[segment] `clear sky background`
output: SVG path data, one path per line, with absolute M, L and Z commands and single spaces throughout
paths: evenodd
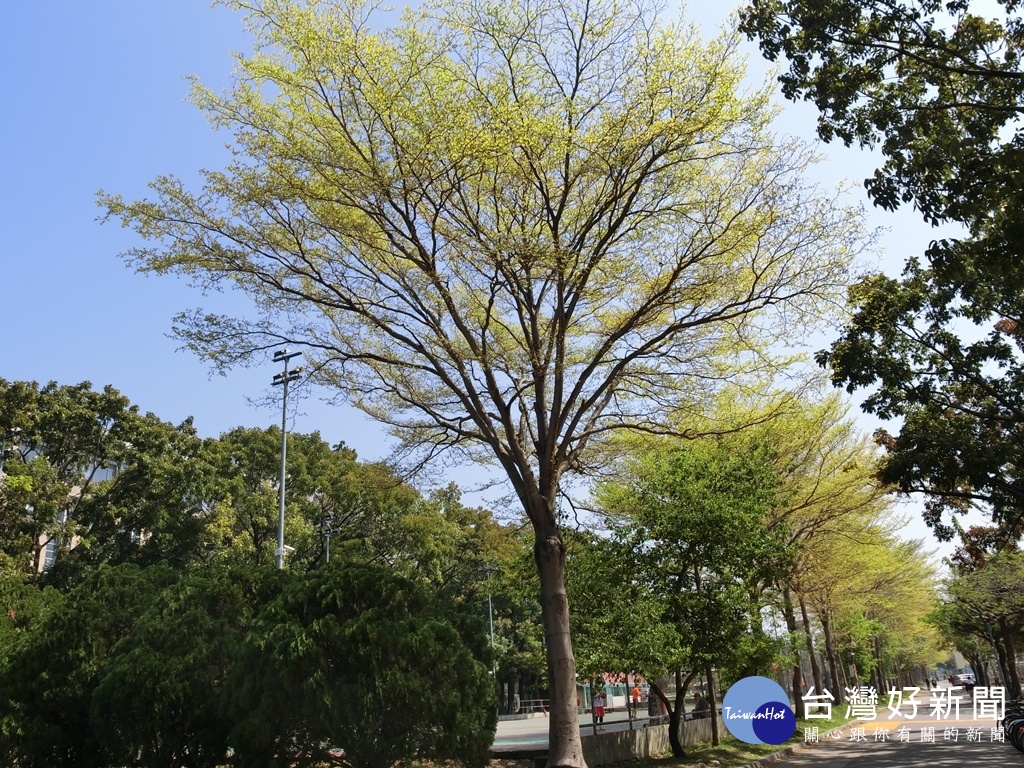
M 214 131 L 188 99 L 188 74 L 219 90 L 230 85 L 234 51 L 248 51 L 249 41 L 238 14 L 200 0 L 50 0 L 12 3 L 5 10 L 5 43 L 0 49 L 2 65 L 0 140 L 0 293 L 5 331 L 0 338 L 0 378 L 45 382 L 111 384 L 142 408 L 176 424 L 191 415 L 201 435 L 214 436 L 237 425 L 263 427 L 280 421 L 280 410 L 255 402 L 274 394 L 268 384 L 279 367 L 271 363 L 212 377 L 208 366 L 167 336 L 175 312 L 211 303 L 176 278 L 137 275 L 117 255 L 139 242 L 115 223 L 100 225 L 94 196 L 99 188 L 133 198 L 146 195 L 146 183 L 159 174 L 173 174 L 197 186 L 197 169 L 222 167 L 229 135 Z M 324 403 L 312 394 L 300 400 L 289 428 L 319 432 L 332 443 L 342 439 L 366 459 L 384 458 L 389 447 L 381 429 L 352 409 Z M 880 240 L 878 265 L 895 275 L 908 255 L 920 254 L 935 234 L 910 211 L 895 215 L 871 210 L 872 225 L 887 228 Z M 813 171 L 814 178 L 828 188 L 845 179 L 858 182 L 850 200 L 870 207 L 859 183 L 872 171 L 878 159 L 860 150 L 822 146 L 828 160 Z M 778 129 L 814 141 L 814 109 L 786 104 Z M 730 12 L 730 4 L 692 1 L 686 15 L 712 33 Z M 751 76 L 758 80 L 767 69 L 752 44 L 748 46 Z M 913 536 L 929 536 L 922 523 L 909 528 Z M 863 417 L 866 431 L 877 424 Z

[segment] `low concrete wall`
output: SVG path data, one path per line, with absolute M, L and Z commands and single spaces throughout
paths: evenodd
M 534 712 L 530 713 L 526 713 L 506 715 L 502 714 L 498 716 L 498 721 L 513 721 L 546 717 L 549 715 L 544 712 Z
M 712 740 L 711 723 L 711 718 L 702 718 L 704 719 L 688 720 L 681 724 L 680 729 L 680 740 L 684 747 L 702 743 L 708 743 Z M 721 737 L 727 734 L 721 714 L 717 715 L 718 723 L 718 730 Z
M 664 754 L 669 748 L 667 725 L 643 727 L 632 731 L 623 731 L 604 733 L 588 736 L 582 739 L 582 746 L 585 760 L 589 766 L 593 767 L 626 760 L 637 757 L 656 757 Z
M 658 757 L 669 751 L 668 725 L 652 725 L 630 731 L 600 732 L 582 739 L 583 752 L 587 763 L 592 767 L 621 761 L 637 757 Z M 684 747 L 711 741 L 711 723 L 710 718 L 683 722 L 680 727 L 680 740 Z M 720 737 L 726 734 L 722 719 L 719 715 L 718 720 Z

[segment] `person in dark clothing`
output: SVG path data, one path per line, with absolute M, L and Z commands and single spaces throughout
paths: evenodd
M 694 719 L 700 719 L 708 717 L 710 714 L 710 705 L 700 692 L 695 694 L 695 700 L 693 712 Z

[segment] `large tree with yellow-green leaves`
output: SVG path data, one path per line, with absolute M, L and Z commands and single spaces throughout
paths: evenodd
M 808 149 L 773 136 L 767 89 L 744 92 L 735 35 L 704 43 L 681 22 L 661 22 L 647 4 L 600 0 L 552 3 L 443 0 L 400 16 L 382 7 L 347 2 L 236 1 L 256 39 L 255 54 L 239 57 L 237 84 L 224 95 L 196 86 L 194 100 L 232 139 L 236 159 L 194 192 L 171 176 L 153 182 L 154 199 L 132 202 L 102 194 L 101 205 L 151 243 L 129 255 L 142 271 L 184 273 L 203 286 L 235 288 L 252 298 L 252 315 L 235 319 L 199 310 L 181 315 L 176 328 L 192 347 L 223 367 L 249 359 L 280 343 L 305 344 L 313 376 L 389 427 L 421 459 L 444 452 L 500 465 L 534 527 L 551 694 L 550 766 L 583 766 L 576 716 L 574 668 L 557 501 L 562 478 L 587 466 L 589 449 L 617 430 L 667 431 L 671 412 L 745 365 L 759 365 L 762 345 L 789 333 L 841 285 L 858 244 L 858 218 L 798 177 L 811 158 Z

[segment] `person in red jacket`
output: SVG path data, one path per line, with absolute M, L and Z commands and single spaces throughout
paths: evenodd
M 594 717 L 598 723 L 603 723 L 603 718 L 605 714 L 605 695 L 603 691 L 599 689 L 594 694 L 592 704 Z

